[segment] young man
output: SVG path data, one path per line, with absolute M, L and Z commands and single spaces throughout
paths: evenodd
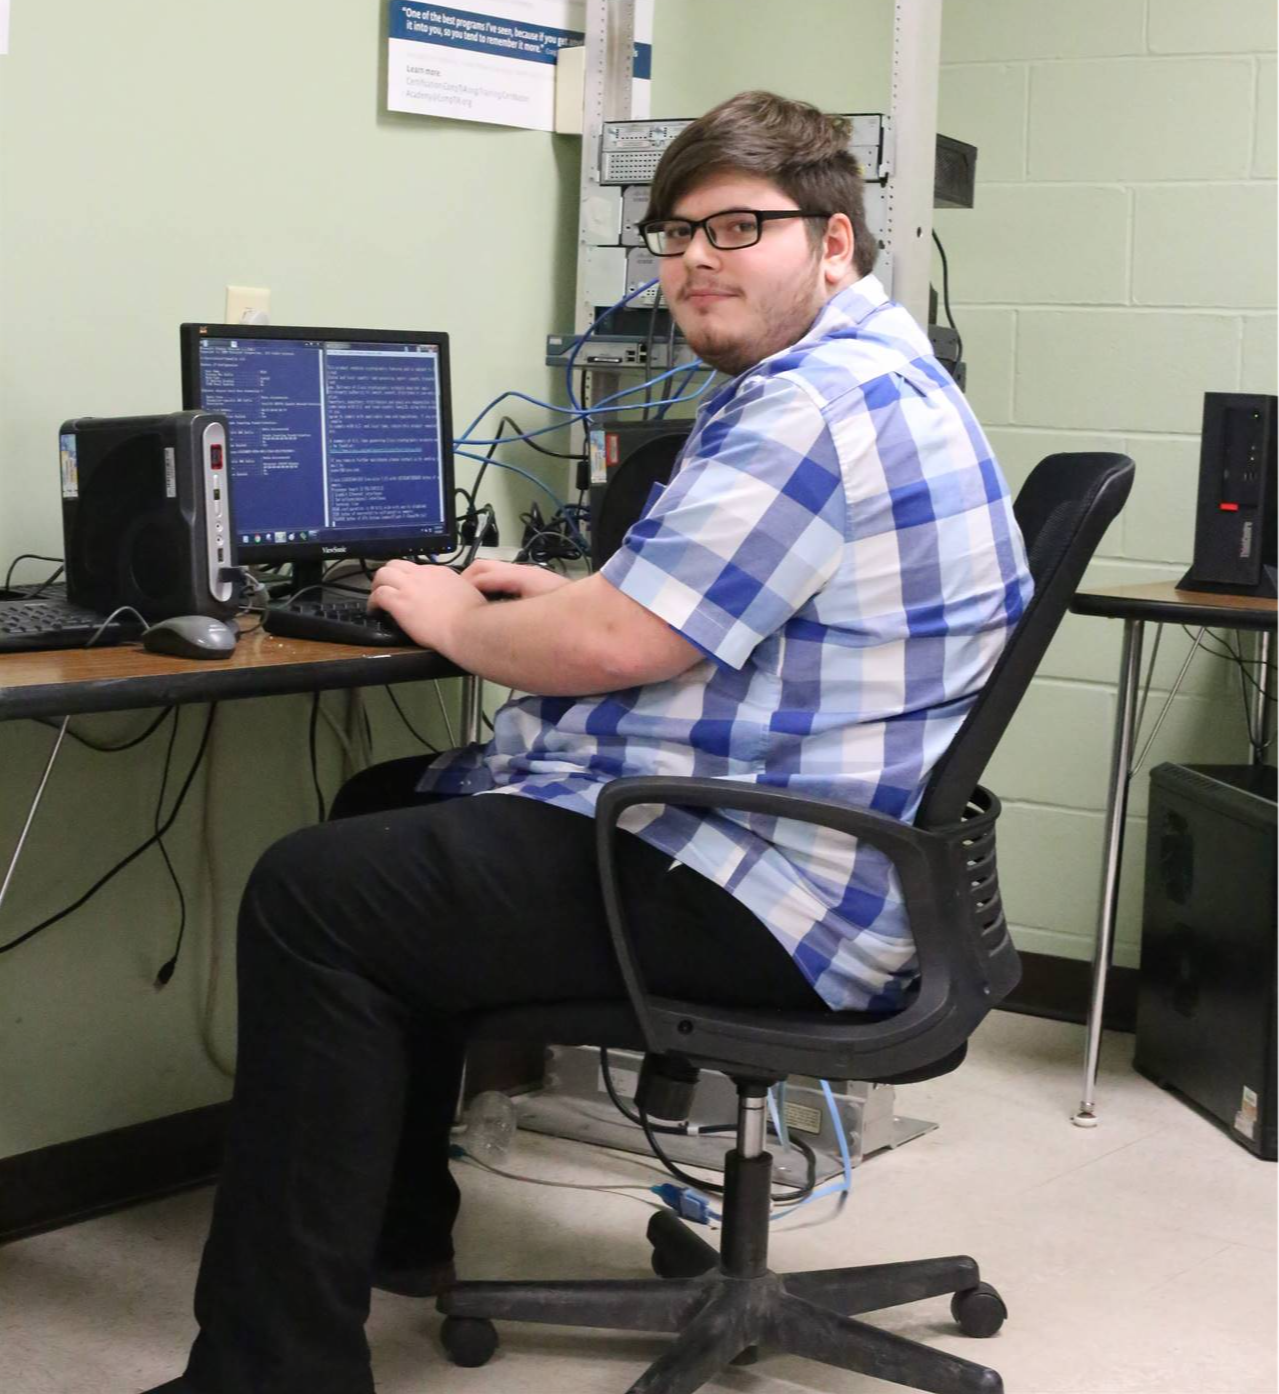
M 595 879 L 591 816 L 600 787 L 618 775 L 671 772 L 766 782 L 911 818 L 927 775 L 989 674 L 1030 593 L 1028 573 L 1004 483 L 978 425 L 917 326 L 878 284 L 846 123 L 765 93 L 745 93 L 710 112 L 672 144 L 656 174 L 644 238 L 661 259 L 662 290 L 691 346 L 732 380 L 701 408 L 674 477 L 600 573 L 572 582 L 538 569 L 481 561 L 463 574 L 396 561 L 379 570 L 371 597 L 416 639 L 483 677 L 533 695 L 507 704 L 486 747 L 375 768 L 346 786 L 331 823 L 294 834 L 267 852 L 248 884 L 241 913 L 239 1062 L 230 1141 L 195 1301 L 200 1330 L 185 1377 L 162 1388 L 192 1394 L 365 1394 L 373 1388 L 363 1330 L 371 1282 L 424 1295 L 450 1282 L 457 1193 L 445 1157 L 468 1013 L 504 1004 L 624 998 Z M 912 944 L 887 862 L 843 837 L 770 821 L 651 808 L 624 840 L 623 869 L 648 975 L 658 992 L 710 1002 L 883 1011 L 894 1007 L 912 979 Z M 494 591 L 521 598 L 488 606 Z

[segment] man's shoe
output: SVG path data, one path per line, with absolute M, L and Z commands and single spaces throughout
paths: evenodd
M 456 1284 L 457 1276 L 454 1262 L 449 1259 L 409 1266 L 382 1264 L 375 1266 L 372 1282 L 374 1288 L 404 1296 L 425 1298 L 438 1296 Z

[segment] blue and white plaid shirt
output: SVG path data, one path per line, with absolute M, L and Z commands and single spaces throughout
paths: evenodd
M 1031 582 L 1005 482 L 973 413 L 912 319 L 870 275 L 830 299 L 804 338 L 727 383 L 699 412 L 674 475 L 602 570 L 608 581 L 674 628 L 706 656 L 675 679 L 590 698 L 523 697 L 498 712 L 492 742 L 436 760 L 420 786 L 444 793 L 502 792 L 537 798 L 590 815 L 604 782 L 628 775 L 689 775 L 757 782 L 912 819 L 930 770 L 956 733 L 1030 597 Z M 883 854 L 842 835 L 783 820 L 677 809 L 634 808 L 624 826 L 733 893 L 773 932 L 823 999 L 834 1009 L 878 1010 L 896 1006 L 914 974 L 914 951 L 895 873 Z

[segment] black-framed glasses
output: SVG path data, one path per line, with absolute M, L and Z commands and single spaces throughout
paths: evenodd
M 784 219 L 805 218 L 828 218 L 833 215 L 826 212 L 795 210 L 768 211 L 740 209 L 720 212 L 700 220 L 667 218 L 647 220 L 639 225 L 639 230 L 649 251 L 657 257 L 681 256 L 691 244 L 699 228 L 704 230 L 710 244 L 718 250 L 735 250 L 749 247 L 759 242 L 765 222 Z

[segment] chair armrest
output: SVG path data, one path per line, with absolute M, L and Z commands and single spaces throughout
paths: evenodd
M 872 1021 L 862 1014 L 828 1013 L 848 1043 L 877 1051 L 906 1048 L 913 1039 L 938 1031 L 950 1019 L 956 1046 L 992 1005 L 985 943 L 971 911 L 973 880 L 966 851 L 975 834 L 990 834 L 991 884 L 993 880 L 993 833 L 988 832 L 1000 812 L 997 798 L 979 789 L 980 814 L 949 829 L 923 829 L 868 809 L 805 797 L 790 791 L 725 779 L 644 776 L 610 780 L 597 801 L 596 846 L 604 901 L 614 946 L 627 991 L 651 1051 L 679 1049 L 671 1034 L 669 1009 L 680 1005 L 653 998 L 643 980 L 617 877 L 616 836 L 621 815 L 636 805 L 665 805 L 754 813 L 816 825 L 855 837 L 887 854 L 898 875 L 920 966 L 919 991 L 897 1015 Z M 740 1013 L 709 1008 L 702 1017 L 731 1028 L 734 1018 L 745 1029 Z M 832 1032 L 815 1025 L 809 1035 L 812 1047 L 826 1050 L 833 1042 Z

